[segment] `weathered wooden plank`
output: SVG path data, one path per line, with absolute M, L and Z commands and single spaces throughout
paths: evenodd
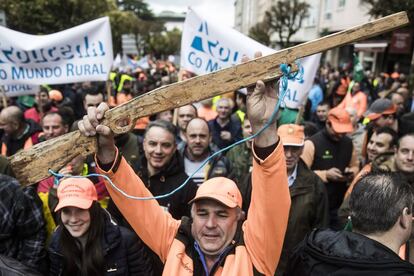
M 159 88 L 110 110 L 105 115 L 104 124 L 108 125 L 115 133 L 127 132 L 138 118 L 211 97 L 252 85 L 259 79 L 267 81 L 277 78 L 281 75 L 279 65 L 283 63 L 292 64 L 297 59 L 381 34 L 409 24 L 409 20 L 405 12 L 401 12 L 321 38 L 279 51 L 274 54 L 252 60 L 242 64 Z M 49 176 L 47 169 L 58 170 L 74 157 L 79 154 L 86 155 L 96 151 L 96 141 L 92 138 L 83 137 L 76 131 L 37 145 L 28 150 L 20 152 L 10 158 L 13 170 L 20 182 L 24 185 L 35 183 Z M 129 119 L 129 125 L 121 128 L 119 122 Z

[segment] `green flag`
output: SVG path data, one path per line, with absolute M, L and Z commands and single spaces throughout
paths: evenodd
M 353 80 L 357 82 L 361 82 L 364 76 L 363 68 L 362 65 L 359 60 L 356 54 L 354 52 L 354 61 L 353 76 Z

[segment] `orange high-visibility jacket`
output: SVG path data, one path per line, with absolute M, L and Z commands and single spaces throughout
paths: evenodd
M 25 142 L 23 148 L 23 150 L 25 150 L 33 146 L 34 143 L 33 142 L 32 137 L 28 137 Z M 1 154 L 4 156 L 8 156 L 7 153 L 7 145 L 4 143 L 2 143 L 1 146 Z
M 280 141 L 275 150 L 265 160 L 261 160 L 253 153 L 255 157 L 252 174 L 252 191 L 250 208 L 247 219 L 242 226 L 244 243 L 236 246 L 234 251 L 225 257 L 223 264 L 216 271 L 214 275 L 253 275 L 254 271 L 267 275 L 274 275 L 280 256 L 288 221 L 290 198 L 287 180 L 287 174 L 283 146 Z M 115 190 L 110 184 L 106 183 L 110 195 L 121 212 L 142 240 L 158 255 L 165 265 L 163 275 L 191 276 L 194 271 L 193 260 L 186 252 L 185 244 L 177 238 L 177 232 L 182 221 L 173 219 L 171 215 L 161 209 L 156 200 L 133 200 L 125 197 Z M 129 195 L 148 197 L 152 196 L 143 183 L 123 157 L 116 171 L 110 169 L 107 173 L 98 167 L 99 172 L 108 175 L 115 184 Z

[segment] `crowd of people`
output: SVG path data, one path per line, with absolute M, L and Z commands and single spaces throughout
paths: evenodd
M 414 96 L 403 73 L 375 74 L 368 72 L 361 78 L 352 75 L 352 70 L 339 70 L 326 65 L 320 67 L 307 100 L 299 110 L 283 108 L 273 124 L 253 140 L 248 140 L 225 151 L 217 152 L 257 132 L 269 119 L 277 100 L 275 89 L 258 80 L 256 86 L 139 119 L 131 132 L 113 135 L 110 129 L 99 124 L 105 111 L 163 85 L 193 76 L 189 72 L 180 73 L 169 61 L 150 62 L 150 68 L 112 72 L 107 83 L 88 82 L 55 86 L 42 86 L 34 97 L 24 96 L 10 100 L 0 111 L 1 144 L 0 167 L 0 212 L 3 219 L 0 223 L 0 269 L 16 275 L 306 275 L 414 275 L 414 242 L 411 238 L 414 196 Z M 89 178 L 50 177 L 32 185 L 21 188 L 6 157 L 35 145 L 78 129 L 86 136 L 99 135 L 97 156 L 76 157 L 58 171 L 63 175 L 83 176 L 96 172 L 109 177 L 118 186 L 130 195 L 143 197 L 162 196 L 176 189 L 190 176 L 188 183 L 171 196 L 145 201 L 127 198 L 119 193 L 100 175 Z

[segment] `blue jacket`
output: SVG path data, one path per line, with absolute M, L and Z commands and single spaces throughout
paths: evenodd
M 323 101 L 323 92 L 320 86 L 316 84 L 314 84 L 309 92 L 308 97 L 308 98 L 311 102 L 311 111 L 312 113 L 316 112 L 317 107 L 319 103 Z
M 212 142 L 220 149 L 224 148 L 242 139 L 243 139 L 241 124 L 240 120 L 232 117 L 230 117 L 230 122 L 223 127 L 221 127 L 217 121 L 217 118 L 212 120 L 208 121 L 208 125 L 211 133 L 212 135 Z M 228 141 L 222 140 L 220 136 L 221 131 L 227 131 L 231 133 L 231 139 Z

